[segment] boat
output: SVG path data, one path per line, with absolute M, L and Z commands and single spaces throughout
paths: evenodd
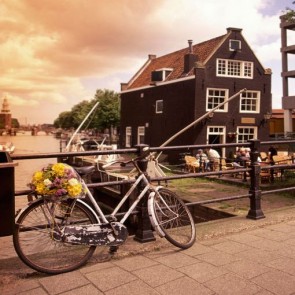
M 14 144 L 11 142 L 0 142 L 0 151 L 9 152 L 7 153 L 12 154 L 14 152 L 15 148 Z

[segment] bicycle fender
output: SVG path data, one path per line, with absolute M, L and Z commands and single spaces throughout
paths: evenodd
M 158 190 L 155 191 L 153 191 L 149 194 L 148 201 L 148 212 L 151 224 L 152 224 L 152 226 L 161 238 L 165 237 L 165 234 L 160 227 L 157 220 L 155 215 L 154 212 L 153 203 L 154 205 L 154 198 L 156 194 L 156 191 L 158 191 L 161 187 L 159 185 Z
M 77 199 L 77 202 L 81 203 L 88 208 L 95 217 L 98 224 L 99 223 L 100 225 L 101 221 L 99 219 L 99 218 L 96 213 L 91 206 L 90 207 L 87 203 L 80 199 Z

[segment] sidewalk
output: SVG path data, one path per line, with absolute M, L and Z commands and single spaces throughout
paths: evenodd
M 4 295 L 17 294 L 51 294 L 79 294 L 136 295 L 140 294 L 152 295 L 156 294 L 185 295 L 233 294 L 237 295 L 246 294 L 268 295 L 275 294 L 295 294 L 295 207 L 265 213 L 267 218 L 255 221 L 241 217 L 235 217 L 196 225 L 198 235 L 198 239 L 194 246 L 187 250 L 181 251 L 169 244 L 164 240 L 157 237 L 157 241 L 146 244 L 139 244 L 130 238 L 126 244 L 119 249 L 117 254 L 110 260 L 104 262 L 100 261 L 106 258 L 107 254 L 106 250 L 97 250 L 93 258 L 87 265 L 80 269 L 69 273 L 53 276 L 48 276 L 34 271 L 22 264 L 14 252 L 10 237 L 0 238 L 0 294 Z

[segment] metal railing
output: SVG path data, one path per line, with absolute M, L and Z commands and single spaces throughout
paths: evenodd
M 216 147 L 248 147 L 251 149 L 250 156 L 251 163 L 248 167 L 235 169 L 234 173 L 248 173 L 250 178 L 249 192 L 246 194 L 206 200 L 187 203 L 188 206 L 192 206 L 245 198 L 249 197 L 250 201 L 250 208 L 246 218 L 255 219 L 260 219 L 265 217 L 261 207 L 261 196 L 267 194 L 291 191 L 295 189 L 293 186 L 284 188 L 277 189 L 261 190 L 260 177 L 261 171 L 269 169 L 273 171 L 276 169 L 295 169 L 295 164 L 268 166 L 261 166 L 257 160 L 261 146 L 266 145 L 273 145 L 277 143 L 289 145 L 295 143 L 295 140 L 266 141 L 262 142 L 258 140 L 252 140 L 245 143 L 202 145 L 170 146 L 166 147 L 150 147 L 151 153 L 170 151 L 192 151 L 201 148 Z M 124 149 L 120 149 L 109 151 L 94 151 L 38 154 L 22 155 L 12 155 L 11 157 L 5 153 L 0 154 L 0 183 L 1 187 L 0 194 L 0 216 L 2 216 L 0 223 L 0 236 L 11 235 L 13 231 L 15 214 L 15 196 L 19 196 L 28 194 L 30 190 L 15 191 L 14 182 L 15 173 L 14 172 L 14 161 L 19 160 L 26 160 L 48 158 L 52 158 L 61 159 L 82 156 L 93 156 L 115 154 L 141 154 L 143 145 L 139 145 L 134 148 Z M 151 178 L 152 181 L 165 181 L 177 179 L 205 177 L 208 176 L 220 176 L 233 173 L 233 171 L 229 170 L 227 171 L 216 171 L 196 173 L 189 173 Z M 144 231 L 150 227 L 149 221 L 146 215 L 146 204 L 142 203 L 135 213 L 139 215 L 140 225 L 142 227 L 137 229 L 138 235 L 136 239 L 145 242 L 140 237 L 144 237 Z M 122 186 L 131 184 L 135 180 L 127 180 L 123 179 L 118 181 L 91 183 L 87 187 L 102 187 L 118 185 Z

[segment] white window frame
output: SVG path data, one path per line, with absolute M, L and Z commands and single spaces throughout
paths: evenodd
M 256 91 L 248 90 L 240 94 L 240 113 L 260 113 L 260 107 L 261 93 L 260 91 Z M 249 107 L 251 109 L 242 109 L 242 106 L 245 105 Z M 242 104 L 243 101 L 249 101 L 246 103 Z M 255 110 L 253 110 L 253 106 L 255 105 L 256 106 Z
M 223 77 L 232 77 L 248 79 L 253 79 L 253 72 L 254 64 L 253 62 L 237 60 L 223 59 L 217 58 L 216 61 L 216 76 Z
M 144 144 L 145 142 L 144 143 L 145 137 L 145 127 L 143 126 L 138 126 L 137 139 L 137 144 Z M 141 139 L 143 136 L 143 141 L 141 141 Z
M 125 130 L 126 130 L 125 133 L 126 131 L 125 136 L 125 147 L 131 147 L 132 141 L 132 127 L 128 126 L 127 126 Z
M 230 51 L 234 51 L 241 50 L 241 41 L 239 40 L 234 39 L 230 39 L 229 42 L 229 49 Z M 238 49 L 236 49 L 232 48 L 232 43 L 234 42 L 238 42 L 238 45 L 239 43 Z
M 211 110 L 218 105 L 223 102 L 228 100 L 229 91 L 228 89 L 214 88 L 207 88 L 206 95 L 206 111 L 210 111 Z M 209 108 L 209 99 L 211 96 L 218 100 L 218 104 L 214 103 L 212 108 Z M 228 105 L 227 103 L 220 107 L 223 109 L 216 109 L 215 113 L 216 112 L 227 112 L 228 110 Z M 224 96 L 220 95 L 220 92 L 219 94 L 217 93 L 222 91 L 226 92 Z M 211 91 L 215 92 L 214 95 L 209 94 L 210 90 Z M 223 101 L 219 101 L 223 99 Z
M 155 112 L 158 114 L 163 113 L 163 100 L 156 100 Z M 159 106 L 161 102 L 161 105 L 162 103 L 161 107 Z
M 224 126 L 208 126 L 207 129 L 207 134 L 206 143 L 209 144 L 209 135 L 217 135 L 221 136 L 222 145 L 224 142 L 225 144 L 226 132 L 226 127 Z M 225 157 L 225 149 L 224 147 L 220 149 L 222 150 L 221 157 Z
M 237 126 L 237 133 L 236 142 L 239 143 L 245 143 L 249 140 L 253 139 L 257 139 L 257 130 L 258 130 L 256 126 Z M 253 132 L 247 132 L 247 128 L 248 130 L 249 129 L 248 131 L 252 130 L 251 131 Z

